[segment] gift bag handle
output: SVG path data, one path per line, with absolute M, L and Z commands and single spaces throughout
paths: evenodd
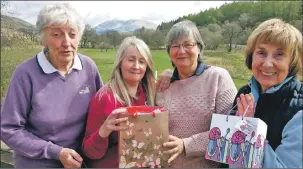
M 246 108 L 245 111 L 242 116 L 242 121 L 244 117 L 248 110 L 248 109 L 253 102 L 252 99 L 249 104 Z M 255 110 L 255 105 L 254 107 L 254 112 Z
M 234 105 L 236 106 L 234 106 L 226 113 L 227 117 L 226 118 L 226 122 L 228 122 L 228 117 L 233 109 L 237 107 L 237 104 Z M 249 104 L 246 108 L 245 111 L 242 116 L 242 120 L 243 120 L 246 113 L 247 113 L 248 109 L 253 102 L 252 103 L 252 99 Z M 255 105 L 254 107 L 254 112 L 255 110 Z
M 232 107 L 226 114 L 226 122 L 228 122 L 228 117 L 233 109 L 237 107 L 237 104 L 234 104 L 236 105 Z

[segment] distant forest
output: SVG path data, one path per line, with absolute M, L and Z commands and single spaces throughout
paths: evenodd
M 158 30 L 165 30 L 169 29 L 176 23 L 180 21 L 185 19 L 193 21 L 198 26 L 202 36 L 206 43 L 208 49 L 216 49 L 219 43 L 223 41 L 225 43 L 230 45 L 235 44 L 245 45 L 248 37 L 254 28 L 262 22 L 271 18 L 279 18 L 293 25 L 302 32 L 302 21 L 303 9 L 302 1 L 254 1 L 238 2 L 236 1 L 232 3 L 226 3 L 218 8 L 211 8 L 200 12 L 196 14 L 192 14 L 178 18 L 169 22 L 163 22 L 158 26 Z M 231 47 L 227 50 L 231 51 Z
M 223 25 L 226 21 L 233 22 L 231 21 L 239 22 L 244 26 L 249 27 L 253 27 L 266 20 L 270 18 L 278 18 L 282 19 L 287 22 L 295 22 L 302 19 L 303 12 L 302 9 L 302 1 L 254 1 L 238 2 L 236 1 L 232 3 L 226 3 L 218 8 L 211 8 L 200 12 L 196 14 L 192 14 L 185 16 L 179 17 L 178 19 L 165 23 L 161 23 L 158 27 L 159 30 L 163 30 L 171 28 L 172 25 L 182 20 L 187 19 L 192 21 L 196 23 L 200 27 L 204 27 L 210 24 L 216 24 Z

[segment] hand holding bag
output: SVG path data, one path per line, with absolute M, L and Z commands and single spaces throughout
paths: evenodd
M 233 116 L 229 115 L 231 111 L 235 106 L 230 111 L 225 114 L 213 114 L 210 128 L 209 139 L 205 156 L 205 158 L 211 160 L 223 163 L 229 164 L 246 168 L 262 168 L 264 149 L 267 131 L 267 124 L 258 118 L 248 117 L 243 117 L 247 111 L 247 108 L 242 116 Z
M 161 166 L 162 167 L 167 167 L 168 156 L 163 155 L 163 143 L 168 141 L 168 111 L 162 107 L 152 106 L 135 106 L 133 107 L 128 107 L 127 109 L 128 113 L 119 115 L 119 117 L 128 117 L 128 122 L 124 123 L 130 127 L 130 129 L 126 131 L 121 131 L 119 134 L 119 168 L 140 168 L 147 167 L 153 168 Z

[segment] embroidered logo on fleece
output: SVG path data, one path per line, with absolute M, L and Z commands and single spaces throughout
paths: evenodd
M 86 85 L 86 88 L 82 90 L 80 90 L 79 94 L 85 94 L 90 93 L 90 91 L 88 87 Z

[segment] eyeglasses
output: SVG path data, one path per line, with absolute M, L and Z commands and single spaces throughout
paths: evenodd
M 182 47 L 180 46 L 183 46 L 183 48 L 188 50 L 191 49 L 196 45 L 198 44 L 196 43 L 186 43 L 184 44 L 172 44 L 171 43 L 170 48 L 174 50 L 178 50 Z

